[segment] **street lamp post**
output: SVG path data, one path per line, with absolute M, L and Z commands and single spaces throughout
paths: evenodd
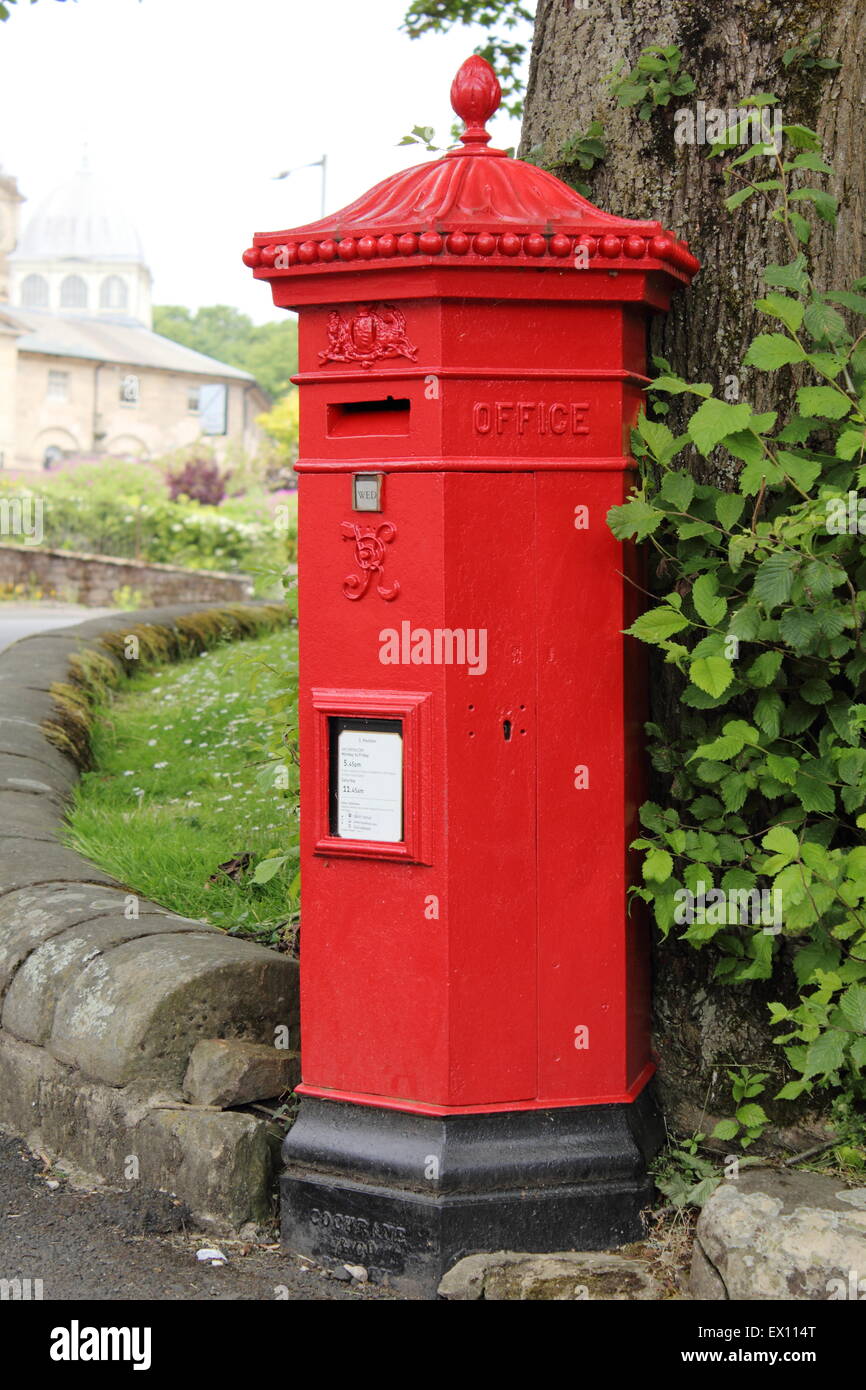
M 326 207 L 327 156 L 324 152 L 320 159 L 301 166 L 295 166 L 274 176 L 275 180 L 285 179 L 293 173 L 306 168 L 320 167 L 322 172 L 321 183 L 321 216 L 325 217 Z

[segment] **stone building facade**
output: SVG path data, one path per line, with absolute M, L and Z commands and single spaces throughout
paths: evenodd
M 111 190 L 84 168 L 38 206 L 20 238 L 18 228 L 21 198 L 15 180 L 0 172 L 0 468 L 47 469 L 62 458 L 85 454 L 152 459 L 205 438 L 219 457 L 236 450 L 253 453 L 262 441 L 257 419 L 270 401 L 251 375 L 151 332 L 151 278 L 136 229 L 117 208 Z

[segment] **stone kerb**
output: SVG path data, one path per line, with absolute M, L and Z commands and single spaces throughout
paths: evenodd
M 21 640 L 0 655 L 0 1124 L 81 1167 L 109 1179 L 123 1180 L 119 1155 L 138 1154 L 141 1180 L 176 1191 L 202 1221 L 236 1225 L 268 1215 L 274 1144 L 266 1122 L 250 1115 L 199 1107 L 184 1102 L 183 1081 L 193 1048 L 201 1039 L 240 1039 L 273 1047 L 278 1030 L 289 1029 L 289 1050 L 297 1048 L 298 1012 L 297 966 L 289 958 L 141 900 L 59 841 L 64 802 L 79 776 L 75 763 L 48 740 L 41 724 L 53 714 L 52 684 L 66 681 L 70 656 L 88 647 L 108 656 L 99 638 L 146 624 L 171 628 L 184 616 L 208 610 L 189 605 L 106 617 Z M 215 1154 L 220 1154 L 220 1176 L 212 1172 Z

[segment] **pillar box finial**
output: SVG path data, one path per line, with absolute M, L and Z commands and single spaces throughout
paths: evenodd
M 491 138 L 485 127 L 500 106 L 502 97 L 501 86 L 490 64 L 481 56 L 473 55 L 463 63 L 453 81 L 450 92 L 451 104 L 456 114 L 463 120 L 465 129 L 459 140 L 465 147 L 488 144 Z

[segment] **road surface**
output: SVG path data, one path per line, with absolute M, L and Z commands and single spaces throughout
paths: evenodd
M 353 1281 L 346 1272 L 341 1280 L 280 1253 L 276 1231 L 262 1243 L 227 1241 L 195 1229 L 183 1207 L 166 1194 L 140 1189 L 132 1182 L 122 1189 L 73 1187 L 60 1172 L 32 1156 L 18 1140 L 0 1135 L 0 1280 L 30 1280 L 30 1291 L 39 1291 L 43 1300 L 80 1302 L 125 1300 L 176 1301 L 248 1300 L 259 1301 L 401 1300 L 393 1291 Z M 197 1261 L 197 1250 L 215 1247 L 227 1256 L 227 1264 L 215 1266 Z

